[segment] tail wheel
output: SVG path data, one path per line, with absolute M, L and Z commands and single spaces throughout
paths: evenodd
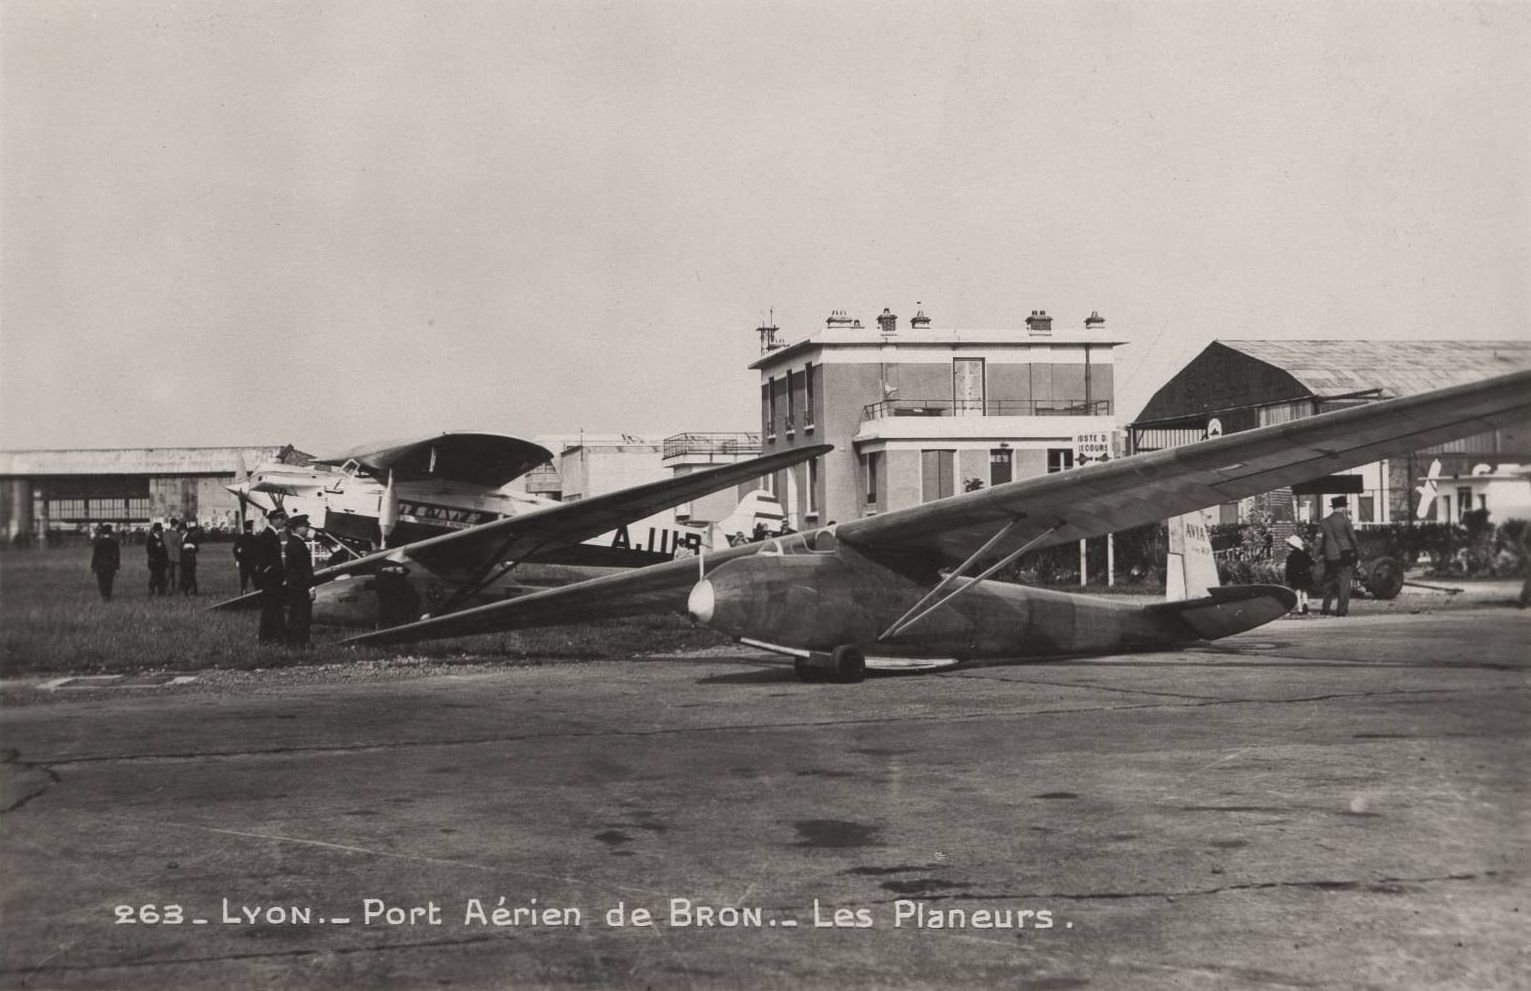
M 843 683 L 860 683 L 864 678 L 866 666 L 864 656 L 860 650 L 852 645 L 842 645 L 834 649 L 831 655 L 833 676 L 836 681 Z

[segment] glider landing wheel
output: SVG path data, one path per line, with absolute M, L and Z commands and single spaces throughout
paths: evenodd
M 860 650 L 852 645 L 842 645 L 834 649 L 831 655 L 833 677 L 835 681 L 842 683 L 860 683 L 864 678 L 866 666 L 864 656 Z
M 816 651 L 794 660 L 794 670 L 798 680 L 807 683 L 832 682 L 837 683 L 856 683 L 863 680 L 866 668 L 864 654 L 853 645 L 841 645 L 828 654 Z

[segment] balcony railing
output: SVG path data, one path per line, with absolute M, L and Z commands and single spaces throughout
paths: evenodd
M 895 417 L 1010 416 L 1110 416 L 1112 403 L 1108 400 L 1091 401 L 1066 399 L 1038 400 L 997 400 L 909 399 L 901 398 L 882 401 L 864 406 L 863 421 Z
M 662 458 L 667 459 L 686 456 L 709 456 L 758 455 L 761 451 L 761 435 L 754 433 L 740 432 L 736 433 L 684 433 L 670 436 L 664 440 Z

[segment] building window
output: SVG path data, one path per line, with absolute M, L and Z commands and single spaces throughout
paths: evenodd
M 1358 510 L 1357 522 L 1366 523 L 1375 522 L 1375 497 L 1371 495 L 1362 495 L 1357 498 Z
M 881 453 L 869 453 L 864 457 L 866 481 L 866 504 L 875 505 L 878 500 L 878 483 L 879 463 L 882 456 Z
M 789 369 L 786 376 L 786 411 L 785 432 L 788 437 L 793 437 L 795 421 L 795 402 L 794 373 Z
M 996 448 L 989 451 L 990 470 L 990 487 L 1005 484 L 1013 480 L 1013 451 L 1008 448 Z
M 1458 514 L 1458 522 L 1464 520 L 1467 513 L 1471 511 L 1473 506 L 1473 496 L 1472 489 L 1467 487 L 1458 487 L 1457 492 Z
M 955 450 L 925 450 L 921 452 L 922 474 L 922 502 L 933 501 L 953 495 L 955 490 Z
M 764 431 L 768 441 L 774 440 L 776 433 L 776 416 L 777 410 L 776 395 L 774 387 L 775 379 L 771 376 L 763 387 L 766 416 Z
M 819 512 L 819 501 L 817 492 L 819 480 L 819 459 L 815 458 L 808 462 L 806 494 L 807 512 L 808 518 L 816 519 Z
M 1051 473 L 1071 469 L 1074 465 L 1074 451 L 1070 448 L 1048 448 L 1047 453 L 1047 471 Z
M 985 364 L 983 359 L 967 358 L 957 358 L 952 361 L 954 409 L 955 414 L 961 416 L 983 415 L 985 411 Z
M 814 367 L 811 363 L 805 366 L 804 375 L 804 409 L 803 416 L 805 432 L 811 431 L 816 424 L 815 405 Z

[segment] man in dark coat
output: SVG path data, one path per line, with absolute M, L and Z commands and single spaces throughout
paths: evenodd
M 1347 615 L 1354 569 L 1359 557 L 1359 547 L 1350 521 L 1346 513 L 1347 501 L 1342 495 L 1331 499 L 1332 512 L 1320 524 L 1320 537 L 1326 577 L 1321 614 L 1329 615 L 1331 599 L 1338 599 L 1335 615 L 1342 617 Z
M 115 574 L 120 568 L 120 547 L 112 532 L 112 524 L 106 523 L 101 525 L 92 546 L 91 570 L 96 577 L 100 594 L 104 601 L 110 601 Z
M 261 613 L 258 639 L 262 642 L 282 642 L 285 638 L 285 580 L 283 554 L 284 542 L 279 527 L 286 521 L 286 514 L 278 509 L 266 515 L 267 526 L 256 539 L 255 570 L 255 584 L 261 595 Z
M 203 539 L 203 533 L 198 522 L 193 519 L 186 523 L 182 541 L 181 554 L 181 569 L 180 590 L 187 596 L 200 595 L 197 580 L 197 569 L 199 554 Z
M 253 521 L 246 520 L 243 524 L 242 532 L 237 535 L 233 543 L 233 554 L 239 573 L 241 594 L 247 592 L 254 578 L 257 554 L 257 538 L 253 531 Z
M 312 611 L 313 568 L 311 552 L 306 541 L 310 534 L 308 516 L 300 514 L 287 519 L 284 547 L 284 572 L 286 607 L 286 641 L 289 645 L 303 647 L 308 645 Z
M 163 537 L 163 529 L 161 523 L 155 522 L 152 526 L 145 545 L 149 575 L 149 596 L 167 594 L 166 574 L 168 562 L 168 556 Z

